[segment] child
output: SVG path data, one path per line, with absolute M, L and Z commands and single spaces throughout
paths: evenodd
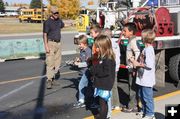
M 120 51 L 119 44 L 117 42 L 118 39 L 112 38 L 112 31 L 108 28 L 104 28 L 106 29 L 103 29 L 101 34 L 103 34 L 107 35 L 110 39 L 112 44 L 112 48 L 115 55 L 116 67 L 115 80 L 112 90 L 112 105 L 113 109 L 117 109 L 118 110 L 120 109 L 119 104 L 120 106 L 119 97 L 117 86 L 117 74 L 119 70 L 120 62 Z
M 91 49 L 94 42 L 94 39 L 101 33 L 101 29 L 99 25 L 97 24 L 92 24 L 90 28 L 90 34 L 91 38 L 88 38 L 88 45 Z
M 135 75 L 136 73 L 133 67 L 133 64 L 129 61 L 132 56 L 135 60 L 137 60 L 140 54 L 140 50 L 137 45 L 137 39 L 135 35 L 136 31 L 136 25 L 133 23 L 128 23 L 124 25 L 124 29 L 123 29 L 122 33 L 126 39 L 127 37 L 129 41 L 129 44 L 127 45 L 126 54 L 126 62 L 128 67 L 129 83 L 128 81 L 129 85 L 129 96 L 130 100 L 127 106 L 127 108 L 123 108 L 122 112 L 129 112 L 127 113 L 133 112 L 137 112 L 138 110 L 137 93 L 137 87 L 135 83 L 136 76 Z
M 90 36 L 95 39 L 99 34 L 100 36 L 101 30 L 101 29 L 99 25 L 97 24 L 95 24 L 91 26 L 90 29 Z
M 106 119 L 107 115 L 108 108 L 107 103 L 111 96 L 111 91 L 113 86 L 115 75 L 115 57 L 112 49 L 112 45 L 110 40 L 108 36 L 103 35 L 99 35 L 95 40 L 95 41 L 92 48 L 93 56 L 95 55 L 98 59 L 98 63 L 92 66 L 90 71 L 91 71 L 93 79 L 93 83 L 95 88 L 94 96 L 97 97 L 99 97 L 100 110 L 98 116 L 97 114 L 97 119 Z
M 120 107 L 119 96 L 117 84 L 117 74 L 119 70 L 120 62 L 120 51 L 119 44 L 117 42 L 118 39 L 112 38 L 112 31 L 108 28 L 104 28 L 101 33 L 102 34 L 107 35 L 110 39 L 112 44 L 112 48 L 115 55 L 116 67 L 115 75 L 115 79 L 114 84 L 112 90 L 112 100 L 111 99 L 108 103 L 108 113 L 107 117 L 111 118 L 111 109 L 120 110 L 120 109 L 119 105 Z M 112 105 L 111 104 L 112 101 Z
M 130 59 L 133 64 L 138 70 L 138 68 L 142 68 L 144 69 L 143 73 L 140 69 L 140 71 L 137 70 L 138 75 L 137 73 L 136 83 L 139 87 L 139 94 L 141 101 L 142 105 L 142 109 L 144 117 L 141 118 L 144 119 L 155 119 L 154 113 L 154 109 L 153 92 L 153 87 L 155 84 L 155 55 L 154 50 L 152 44 L 155 38 L 155 33 L 151 30 L 143 30 L 142 33 L 142 39 L 145 45 L 145 47 L 143 51 L 139 62 L 138 62 L 132 58 Z
M 89 75 L 90 77 L 89 71 L 87 67 L 86 61 L 91 57 L 92 52 L 90 48 L 88 47 L 87 38 L 85 35 L 81 35 L 80 37 L 79 35 L 79 40 L 80 56 L 80 62 L 75 62 L 75 65 L 82 66 L 82 64 L 85 64 L 83 68 L 82 69 L 82 74 L 83 74 L 79 83 L 79 88 L 78 86 L 79 92 L 79 98 L 78 102 L 74 104 L 74 107 L 77 108 L 81 107 L 85 107 L 85 106 L 84 102 L 85 104 L 84 88 L 87 87 L 88 83 Z

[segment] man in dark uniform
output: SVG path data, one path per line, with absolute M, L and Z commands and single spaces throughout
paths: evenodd
M 52 5 L 51 10 L 52 15 L 44 22 L 43 27 L 43 35 L 44 43 L 46 54 L 46 67 L 47 85 L 47 89 L 51 89 L 54 81 L 53 79 L 58 72 L 59 74 L 59 67 L 61 63 L 61 28 L 65 27 L 63 21 L 59 18 L 59 14 L 58 9 L 56 6 L 53 6 Z

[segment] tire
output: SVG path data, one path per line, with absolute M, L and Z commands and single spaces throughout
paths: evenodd
M 22 20 L 20 19 L 19 18 L 19 22 L 22 23 Z
M 29 23 L 33 23 L 32 22 L 31 18 L 28 18 L 27 22 Z
M 180 80 L 180 54 L 176 55 L 170 58 L 169 65 L 169 72 L 170 76 L 173 80 L 178 81 Z

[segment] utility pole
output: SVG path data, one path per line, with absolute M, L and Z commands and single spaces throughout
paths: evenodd
M 43 4 L 43 0 L 41 0 L 41 23 L 43 23 L 44 17 L 44 13 Z

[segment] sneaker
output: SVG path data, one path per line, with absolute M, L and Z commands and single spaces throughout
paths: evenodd
M 47 89 L 52 89 L 52 81 L 51 80 L 47 80 Z
M 156 119 L 155 116 L 146 116 L 142 118 L 140 119 Z
M 76 108 L 81 108 L 85 107 L 85 104 L 81 102 L 78 102 L 74 104 L 73 107 Z
M 112 110 L 119 110 L 122 109 L 118 106 L 114 106 L 113 105 Z
M 122 112 L 129 113 L 139 112 L 138 111 L 138 109 L 134 108 L 124 108 L 123 107 Z
M 143 117 L 144 115 L 142 111 L 141 112 L 137 112 L 136 114 L 138 117 L 138 119 L 144 118 Z

